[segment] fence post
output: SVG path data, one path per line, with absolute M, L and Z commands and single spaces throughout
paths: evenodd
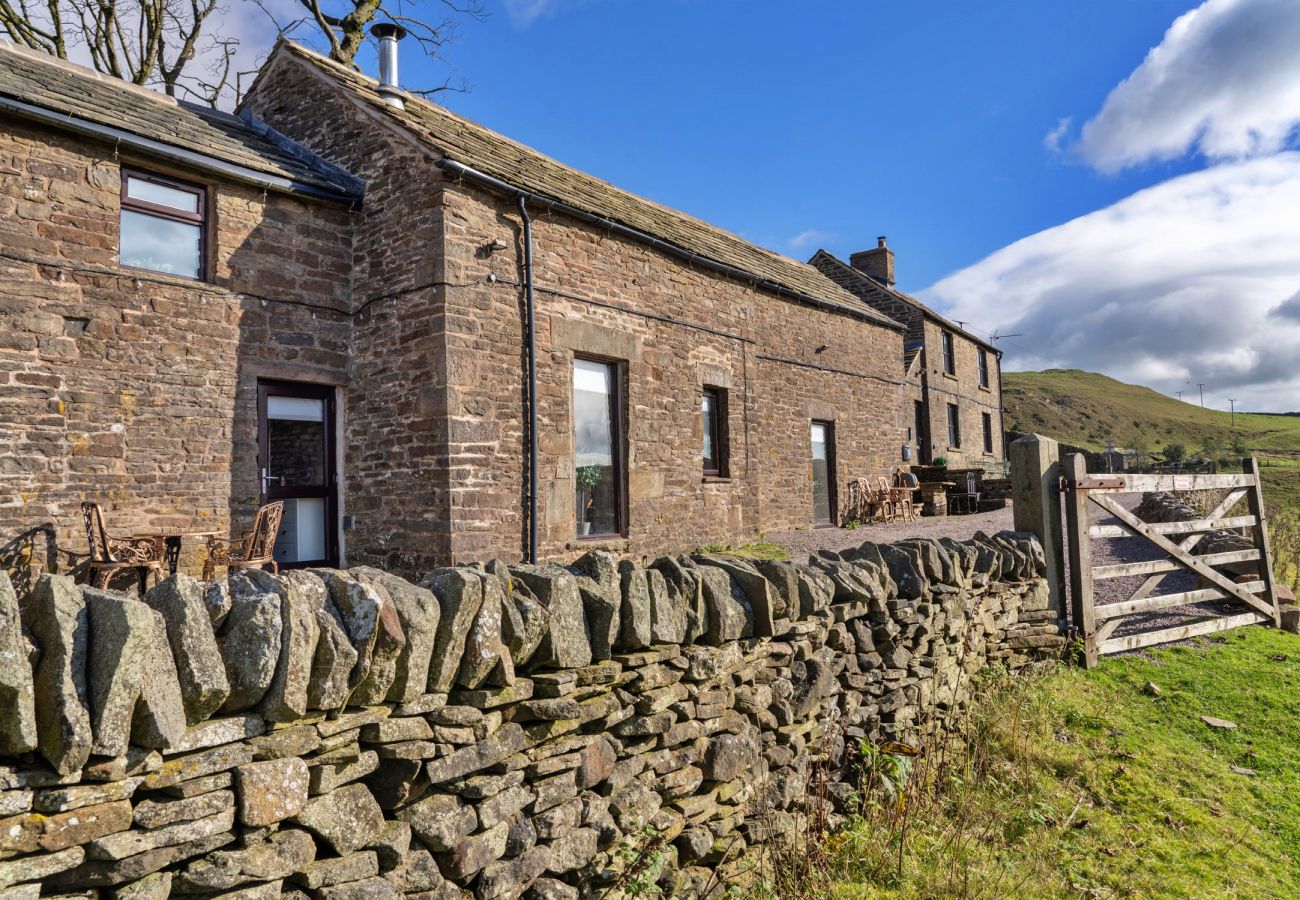
M 1083 662 L 1087 669 L 1097 665 L 1099 657 L 1095 623 L 1092 573 L 1091 542 L 1089 531 L 1089 503 L 1088 490 L 1078 485 L 1087 478 L 1085 455 L 1078 453 L 1070 455 L 1060 466 L 1066 481 L 1066 525 L 1069 541 L 1072 618 L 1075 629 L 1084 642 Z
M 1258 460 L 1254 457 L 1247 457 L 1242 460 L 1243 472 L 1253 477 L 1254 482 L 1247 496 L 1250 513 L 1257 518 L 1259 524 L 1254 530 L 1255 543 L 1261 554 L 1260 573 L 1269 601 L 1273 607 L 1274 627 L 1281 627 L 1280 610 L 1272 568 L 1272 557 L 1268 534 L 1267 513 L 1262 494 L 1262 485 Z
M 1059 492 L 1059 446 L 1056 440 L 1038 434 L 1026 434 L 1008 445 L 1011 470 L 1014 524 L 1015 530 L 1034 533 L 1042 544 L 1046 560 L 1050 609 L 1055 613 L 1062 633 L 1066 630 L 1063 539 Z

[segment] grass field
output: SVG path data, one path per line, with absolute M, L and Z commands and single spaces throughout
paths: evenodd
M 1294 744 L 1300 731 L 1300 638 L 1279 631 L 1248 627 L 1198 643 L 1159 650 L 1145 656 L 1109 659 L 1091 672 L 1068 666 L 1037 676 L 981 675 L 974 712 L 943 767 L 917 765 L 901 800 L 886 800 L 880 791 L 869 792 L 865 814 L 830 840 L 829 855 L 812 867 L 789 861 L 781 871 L 801 875 L 765 886 L 759 895 L 791 897 L 1294 897 L 1300 894 L 1300 769 Z M 1201 716 L 1229 720 L 1238 728 L 1213 728 Z
M 1100 374 L 1075 370 L 1049 370 L 1041 372 L 1009 372 L 1004 374 L 1004 399 L 1008 429 L 1038 432 L 1098 451 L 1111 439 L 1122 447 L 1145 447 L 1156 452 L 1170 443 L 1183 443 L 1190 453 L 1204 446 L 1207 441 L 1215 440 L 1229 448 L 1236 439 L 1253 451 L 1275 451 L 1300 455 L 1300 415 L 1265 415 L 1239 412 L 1234 418 L 1229 412 L 1203 408 L 1196 402 L 1184 402 L 1142 386 L 1126 384 Z

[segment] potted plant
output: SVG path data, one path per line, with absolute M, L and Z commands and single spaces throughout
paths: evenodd
M 594 506 L 594 490 L 600 482 L 602 477 L 601 466 L 595 464 L 577 467 L 576 480 L 581 497 L 581 508 L 577 525 L 579 535 L 585 536 L 590 534 L 591 525 L 590 516 Z

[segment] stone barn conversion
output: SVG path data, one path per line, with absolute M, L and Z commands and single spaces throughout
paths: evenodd
M 917 464 L 926 465 L 941 457 L 953 468 L 998 468 L 1005 454 L 1000 361 L 1002 353 L 991 342 L 982 340 L 913 297 L 895 288 L 894 253 L 881 236 L 876 248 L 852 254 L 849 264 L 821 249 L 809 260 L 813 266 L 866 304 L 906 326 L 904 368 L 908 384 L 907 393 L 909 441 L 915 446 Z
M 423 100 L 411 98 L 290 43 L 280 43 L 235 117 L 192 106 L 25 50 L 3 47 L 0 221 L 4 270 L 0 367 L 5 413 L 0 423 L 0 532 L 39 555 L 85 548 L 80 503 L 98 501 L 112 533 L 239 534 L 266 500 L 286 501 L 276 553 L 279 563 L 373 563 L 408 572 L 474 558 L 571 557 L 593 548 L 650 553 L 714 542 L 743 542 L 768 529 L 836 523 L 847 480 L 887 473 L 898 464 L 910 419 L 901 408 L 904 327 L 810 267 L 585 175 Z

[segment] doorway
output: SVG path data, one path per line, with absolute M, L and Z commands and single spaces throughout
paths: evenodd
M 284 510 L 273 558 L 281 567 L 338 566 L 338 556 L 335 388 L 326 385 L 265 381 L 258 384 L 258 464 L 261 483 L 261 503 L 283 501 Z
M 813 522 L 815 526 L 835 526 L 834 514 L 836 508 L 835 497 L 834 432 L 833 423 L 814 420 L 811 425 Z
M 927 407 L 924 402 L 917 400 L 915 404 L 915 424 L 914 433 L 917 449 L 917 464 L 922 465 L 929 465 L 931 461 L 931 446 L 929 434 Z

